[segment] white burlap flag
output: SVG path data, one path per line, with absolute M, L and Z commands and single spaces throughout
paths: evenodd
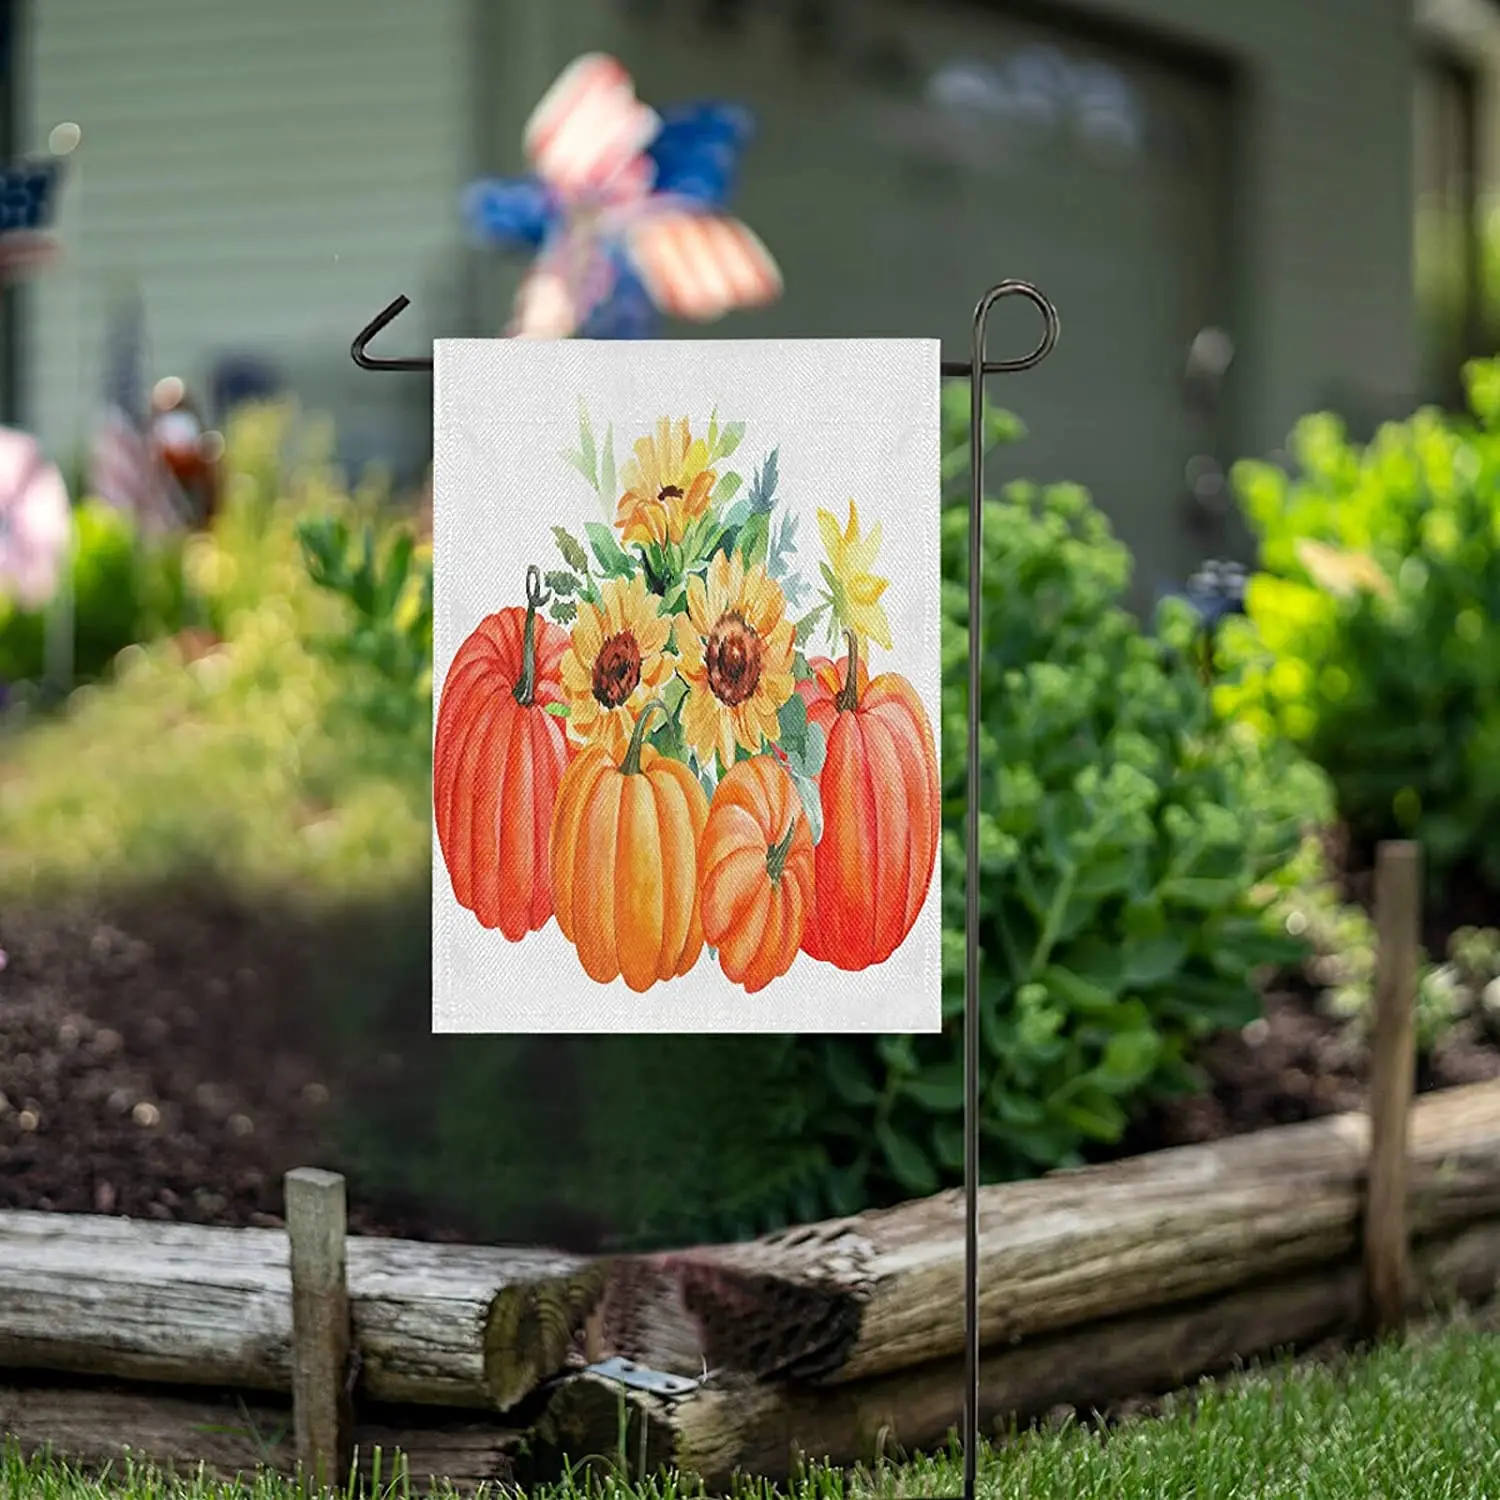
M 435 452 L 434 1030 L 441 1032 L 931 1032 L 941 1028 L 940 811 L 939 347 L 934 341 L 564 342 L 453 340 L 436 345 Z

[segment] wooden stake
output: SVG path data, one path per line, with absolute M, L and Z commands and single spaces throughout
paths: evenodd
M 347 1214 L 345 1181 L 341 1174 L 301 1167 L 286 1173 L 284 1188 L 292 1294 L 292 1389 L 297 1456 L 304 1482 L 315 1492 L 342 1486 L 352 1460 L 352 1416 L 348 1377 L 351 1342 L 351 1326 L 346 1267 Z
M 1364 1263 L 1370 1319 L 1376 1334 L 1395 1334 L 1404 1331 L 1408 1272 L 1408 1121 L 1414 1085 L 1415 1063 L 1414 1029 L 1420 940 L 1421 868 L 1420 847 L 1413 841 L 1384 841 L 1378 846 L 1375 879 L 1376 973 L 1368 1110 L 1371 1128 L 1364 1231 Z

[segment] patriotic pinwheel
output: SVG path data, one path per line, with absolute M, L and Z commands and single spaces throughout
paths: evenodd
M 720 103 L 687 104 L 658 113 L 637 99 L 631 77 L 614 58 L 590 53 L 571 64 L 547 92 L 527 123 L 523 141 L 533 172 L 524 178 L 478 180 L 465 193 L 465 216 L 473 233 L 484 243 L 536 255 L 518 291 L 510 334 L 522 337 L 634 338 L 649 335 L 661 314 L 702 321 L 771 301 L 781 292 L 781 274 L 765 246 L 743 223 L 722 213 L 751 124 L 745 111 Z

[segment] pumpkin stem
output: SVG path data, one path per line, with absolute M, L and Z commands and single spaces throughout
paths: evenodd
M 625 755 L 619 767 L 622 774 L 632 775 L 641 773 L 641 760 L 648 723 L 657 709 L 665 715 L 669 713 L 665 703 L 660 697 L 645 704 L 637 717 Z
M 787 862 L 797 826 L 797 818 L 794 814 L 782 839 L 768 849 L 766 864 L 769 877 L 773 885 L 778 884 Z
M 542 586 L 540 570 L 535 564 L 527 568 L 526 583 L 526 596 L 527 612 L 524 627 L 522 672 L 513 690 L 513 697 L 519 706 L 528 707 L 534 703 L 536 687 L 536 614 L 539 607 L 547 603 L 550 595 Z
M 846 630 L 845 635 L 848 647 L 846 680 L 834 700 L 836 709 L 840 711 L 855 711 L 858 706 L 858 679 L 859 657 L 858 635 L 853 630 Z

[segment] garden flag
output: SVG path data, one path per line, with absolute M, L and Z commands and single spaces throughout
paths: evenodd
M 440 340 L 435 349 L 434 578 L 434 1030 L 441 1032 L 935 1032 L 941 1028 L 940 807 L 939 347 L 935 341 L 637 342 Z

